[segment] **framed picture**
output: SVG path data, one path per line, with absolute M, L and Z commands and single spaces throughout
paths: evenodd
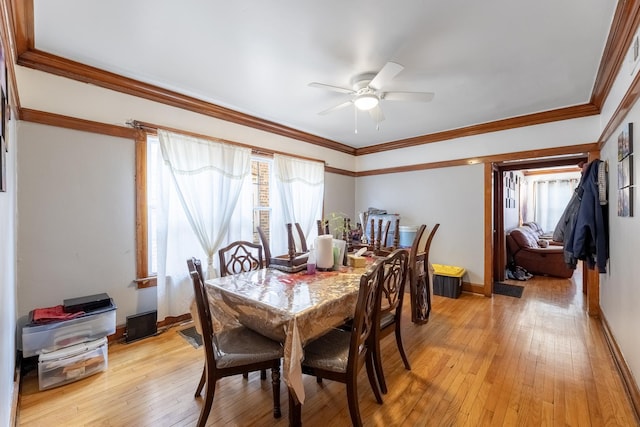
M 626 187 L 618 190 L 618 216 L 623 217 L 633 217 L 633 187 Z
M 628 156 L 618 163 L 618 188 L 621 189 L 629 186 L 633 184 L 633 174 L 632 167 L 633 169 L 632 157 Z
M 628 123 L 624 130 L 618 135 L 618 161 L 622 160 L 628 156 L 633 152 L 633 123 Z
M 637 33 L 633 38 L 630 48 L 629 47 L 628 57 L 630 73 L 632 76 L 638 68 L 638 65 L 640 61 L 640 37 Z

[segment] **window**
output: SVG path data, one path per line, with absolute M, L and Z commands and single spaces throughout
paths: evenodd
M 137 263 L 137 283 L 139 288 L 155 286 L 158 266 L 157 249 L 157 230 L 160 198 L 158 192 L 159 167 L 161 166 L 159 141 L 157 135 L 149 135 L 138 139 L 137 153 L 136 157 L 137 169 L 136 183 L 137 187 Z M 271 215 L 271 203 L 272 159 L 265 157 L 253 156 L 251 160 L 253 213 L 253 222 L 252 226 L 254 243 L 261 243 L 256 231 L 256 226 L 261 226 L 269 238 L 269 226 Z
M 269 239 L 269 228 L 271 213 L 271 208 L 270 183 L 272 179 L 271 171 L 272 169 L 272 160 L 262 157 L 253 157 L 251 167 L 252 171 L 253 197 L 253 243 L 262 244 L 255 228 L 259 226 L 262 228 Z

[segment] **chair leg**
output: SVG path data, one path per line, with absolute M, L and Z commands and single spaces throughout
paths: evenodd
M 205 366 L 203 369 L 203 370 L 200 381 L 195 393 L 194 397 L 198 397 L 201 393 L 205 383 L 206 379 L 206 364 Z
M 318 376 L 316 376 L 316 382 L 319 384 L 323 383 L 322 382 L 322 377 Z
M 302 406 L 294 395 L 294 391 L 290 388 L 288 389 L 289 409 L 289 426 L 298 426 L 302 425 L 301 420 L 301 412 Z
M 401 356 L 406 370 L 411 370 L 411 367 L 403 346 L 402 338 L 401 334 L 400 323 L 396 321 L 395 333 L 397 345 Z
M 266 370 L 264 369 L 262 369 L 260 375 L 261 380 L 265 380 L 267 377 Z
M 272 382 L 273 404 L 274 408 L 273 413 L 274 418 L 281 418 L 280 395 L 280 360 L 278 359 L 274 364 L 271 370 L 272 372 Z M 263 370 L 262 372 L 267 372 Z
M 375 372 L 374 359 L 373 353 L 368 350 L 366 358 L 366 367 L 368 379 L 377 401 L 381 405 L 383 402 L 382 395 Z
M 357 382 L 357 378 L 354 376 L 351 380 L 347 381 L 347 393 L 349 410 L 351 418 L 352 424 L 355 427 L 362 427 L 362 423 L 360 415 L 358 399 Z
M 207 388 L 205 392 L 205 401 L 203 406 L 197 423 L 197 427 L 204 427 L 209 416 L 212 407 L 212 403 L 214 398 L 215 393 L 216 381 L 214 380 L 208 380 L 207 383 Z
M 248 379 L 248 372 L 244 372 L 242 375 L 244 379 Z
M 375 339 L 372 355 L 373 362 L 375 370 L 376 377 L 381 390 L 382 394 L 386 394 L 388 390 L 386 384 L 382 367 L 380 352 L 379 340 Z

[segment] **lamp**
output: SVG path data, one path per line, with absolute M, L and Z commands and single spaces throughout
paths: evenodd
M 371 93 L 364 93 L 357 96 L 354 101 L 355 107 L 360 110 L 365 111 L 369 110 L 377 106 L 379 102 L 379 98 L 375 94 Z

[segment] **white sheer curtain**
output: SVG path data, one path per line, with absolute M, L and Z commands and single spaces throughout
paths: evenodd
M 160 203 L 158 219 L 158 313 L 161 318 L 188 312 L 193 292 L 187 272 L 186 259 L 192 256 L 206 259 L 208 276 L 215 276 L 214 256 L 223 243 L 242 238 L 251 239 L 251 209 L 240 205 L 251 202 L 251 161 L 249 149 L 158 130 L 162 160 L 158 180 Z
M 546 231 L 553 231 L 557 223 L 570 199 L 572 194 L 578 183 L 578 179 L 559 179 L 555 180 L 538 180 L 529 183 L 527 200 L 529 200 L 524 221 L 535 221 Z
M 275 154 L 273 164 L 275 187 L 272 192 L 273 208 L 271 222 L 271 251 L 273 256 L 287 253 L 286 224 L 299 222 L 307 240 L 313 239 L 317 234 L 316 220 L 322 219 L 322 205 L 324 193 L 324 163 L 312 161 Z M 294 236 L 298 237 L 294 229 Z

